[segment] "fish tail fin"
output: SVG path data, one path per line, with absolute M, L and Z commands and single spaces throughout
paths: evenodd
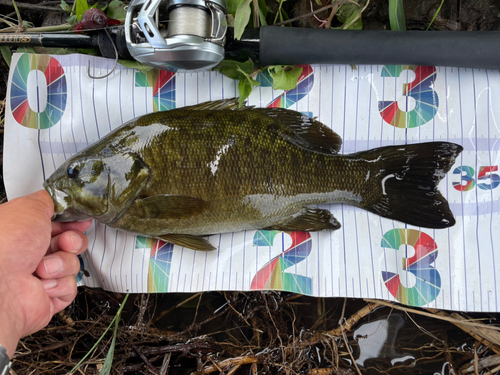
M 455 219 L 446 200 L 437 189 L 438 182 L 443 179 L 454 163 L 456 158 L 463 149 L 461 145 L 445 142 L 429 142 L 429 143 L 384 147 L 357 154 L 364 159 L 372 162 L 376 161 L 377 167 L 377 176 L 369 180 L 365 196 L 361 207 L 378 215 L 413 225 L 436 229 L 449 227 L 455 225 Z

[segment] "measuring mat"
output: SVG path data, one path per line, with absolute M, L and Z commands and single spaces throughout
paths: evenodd
M 439 186 L 456 218 L 456 224 L 450 228 L 436 230 L 416 227 L 390 220 L 351 206 L 337 204 L 317 206 L 329 209 L 343 226 L 337 231 L 307 232 L 249 231 L 211 236 L 210 240 L 219 250 L 203 252 L 171 245 L 162 241 L 126 233 L 95 222 L 87 232 L 90 247 L 81 257 L 80 284 L 120 292 L 191 292 L 221 290 L 281 290 L 322 297 L 351 297 L 393 300 L 409 305 L 466 311 L 500 312 L 500 217 L 500 159 L 500 71 L 414 66 L 384 66 L 304 65 L 297 88 L 286 92 L 273 90 L 270 78 L 262 74 L 255 78 L 262 84 L 254 88 L 247 105 L 288 108 L 316 118 L 343 137 L 342 153 L 351 153 L 383 146 L 435 141 L 449 141 L 462 145 L 464 150 Z M 104 76 L 112 70 L 114 61 L 83 55 L 58 56 L 15 54 L 12 59 L 6 104 L 4 156 L 4 177 L 8 198 L 12 199 L 42 189 L 42 183 L 65 160 L 132 118 L 156 111 L 164 111 L 211 100 L 237 97 L 238 83 L 216 72 L 182 73 L 153 70 L 144 73 L 120 65 L 105 79 L 91 79 L 88 73 L 89 60 L 91 76 Z

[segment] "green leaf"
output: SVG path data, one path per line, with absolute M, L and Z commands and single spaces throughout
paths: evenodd
M 19 53 L 28 53 L 35 54 L 36 52 L 35 48 L 33 47 L 27 47 L 21 46 L 17 48 L 16 52 Z
M 260 21 L 261 25 L 267 25 L 266 18 L 269 11 L 269 8 L 268 8 L 266 3 L 265 0 L 258 0 L 259 14 Z
M 238 70 L 242 73 L 243 77 L 241 78 L 240 79 L 238 89 L 239 87 L 239 107 L 241 107 L 249 96 L 251 93 L 253 85 L 254 86 L 260 85 L 260 83 L 252 78 L 242 70 L 238 68 Z
M 361 12 L 361 8 L 358 4 L 348 3 L 341 6 L 338 10 L 336 16 L 339 21 L 343 23 L 343 27 L 339 27 L 342 28 L 348 25 L 350 26 L 346 29 L 362 30 L 362 21 L 360 13 Z M 358 16 L 360 17 L 351 25 L 351 22 Z
M 78 21 L 78 19 L 76 15 L 77 14 L 73 15 L 67 18 L 66 22 L 72 26 L 74 26 Z
M 0 48 L 2 56 L 5 61 L 10 68 L 11 62 L 12 54 L 9 47 L 7 46 L 1 46 Z
M 403 0 L 389 0 L 389 17 L 391 30 L 396 31 L 402 31 L 406 30 L 405 19 L 403 5 Z
M 113 340 L 115 341 L 116 334 L 117 330 L 117 326 L 120 318 L 121 313 L 124 307 L 129 296 L 128 292 L 127 294 L 124 298 L 121 305 L 116 314 L 113 320 L 104 332 L 100 337 L 94 344 L 93 346 L 80 361 L 77 365 L 76 364 L 70 372 L 70 374 L 72 374 L 76 371 L 89 355 L 93 353 L 95 349 L 105 336 L 113 324 L 115 324 L 115 328 Z M 103 370 L 101 370 L 101 374 L 103 374 Z M 109 352 L 108 350 L 108 354 L 109 356 Z
M 120 20 L 125 19 L 126 14 L 127 12 L 125 9 L 125 4 L 121 1 L 118 0 L 114 0 L 109 3 L 106 14 L 110 18 Z
M 115 319 L 115 324 L 112 341 L 111 343 L 102 368 L 100 372 L 100 375 L 108 375 L 110 374 L 113 362 L 115 346 L 116 342 L 116 338 L 119 325 L 119 315 L 116 315 L 114 321 Z
M 298 80 L 302 72 L 303 68 L 301 67 L 277 66 L 270 66 L 268 69 L 270 75 L 273 80 L 273 90 L 289 90 L 293 89 L 297 86 Z
M 253 72 L 254 67 L 254 63 L 250 60 L 242 63 L 237 61 L 229 60 L 223 60 L 220 64 L 215 67 L 219 72 L 234 80 L 240 79 L 244 76 L 249 74 Z
M 76 0 L 76 14 L 78 21 L 80 21 L 84 12 L 88 10 L 90 8 L 86 0 Z
M 61 2 L 60 7 L 64 10 L 69 12 L 71 11 L 71 7 L 63 0 L 61 0 Z
M 251 8 L 250 3 L 251 5 L 252 0 L 245 0 L 240 3 L 235 13 L 234 30 L 234 35 L 235 39 L 239 40 L 242 35 L 244 30 L 250 19 L 251 12 Z
M 144 64 L 134 60 L 127 60 L 119 59 L 118 62 L 119 63 L 124 66 L 128 68 L 136 69 L 144 73 L 145 73 L 150 70 L 153 69 L 151 66 Z
M 239 5 L 245 0 L 228 0 L 226 1 L 227 5 L 227 13 L 230 14 L 235 14 Z

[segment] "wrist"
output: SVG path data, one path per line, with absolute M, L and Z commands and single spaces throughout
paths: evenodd
M 19 341 L 22 336 L 22 328 L 19 326 L 24 319 L 21 312 L 16 313 L 15 306 L 15 299 L 11 298 L 8 293 L 3 293 L 0 286 L 0 345 L 5 348 L 8 356 L 12 359 Z

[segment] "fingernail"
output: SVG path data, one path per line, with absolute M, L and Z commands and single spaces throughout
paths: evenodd
M 58 272 L 62 270 L 64 265 L 60 257 L 56 256 L 49 256 L 44 258 L 43 257 L 43 262 L 45 269 L 48 274 L 53 274 Z
M 70 236 L 72 247 L 73 252 L 77 252 L 81 247 L 83 242 L 80 236 L 74 233 L 71 233 Z
M 55 279 L 43 279 L 41 280 L 45 290 L 51 289 L 57 286 L 57 280 Z

